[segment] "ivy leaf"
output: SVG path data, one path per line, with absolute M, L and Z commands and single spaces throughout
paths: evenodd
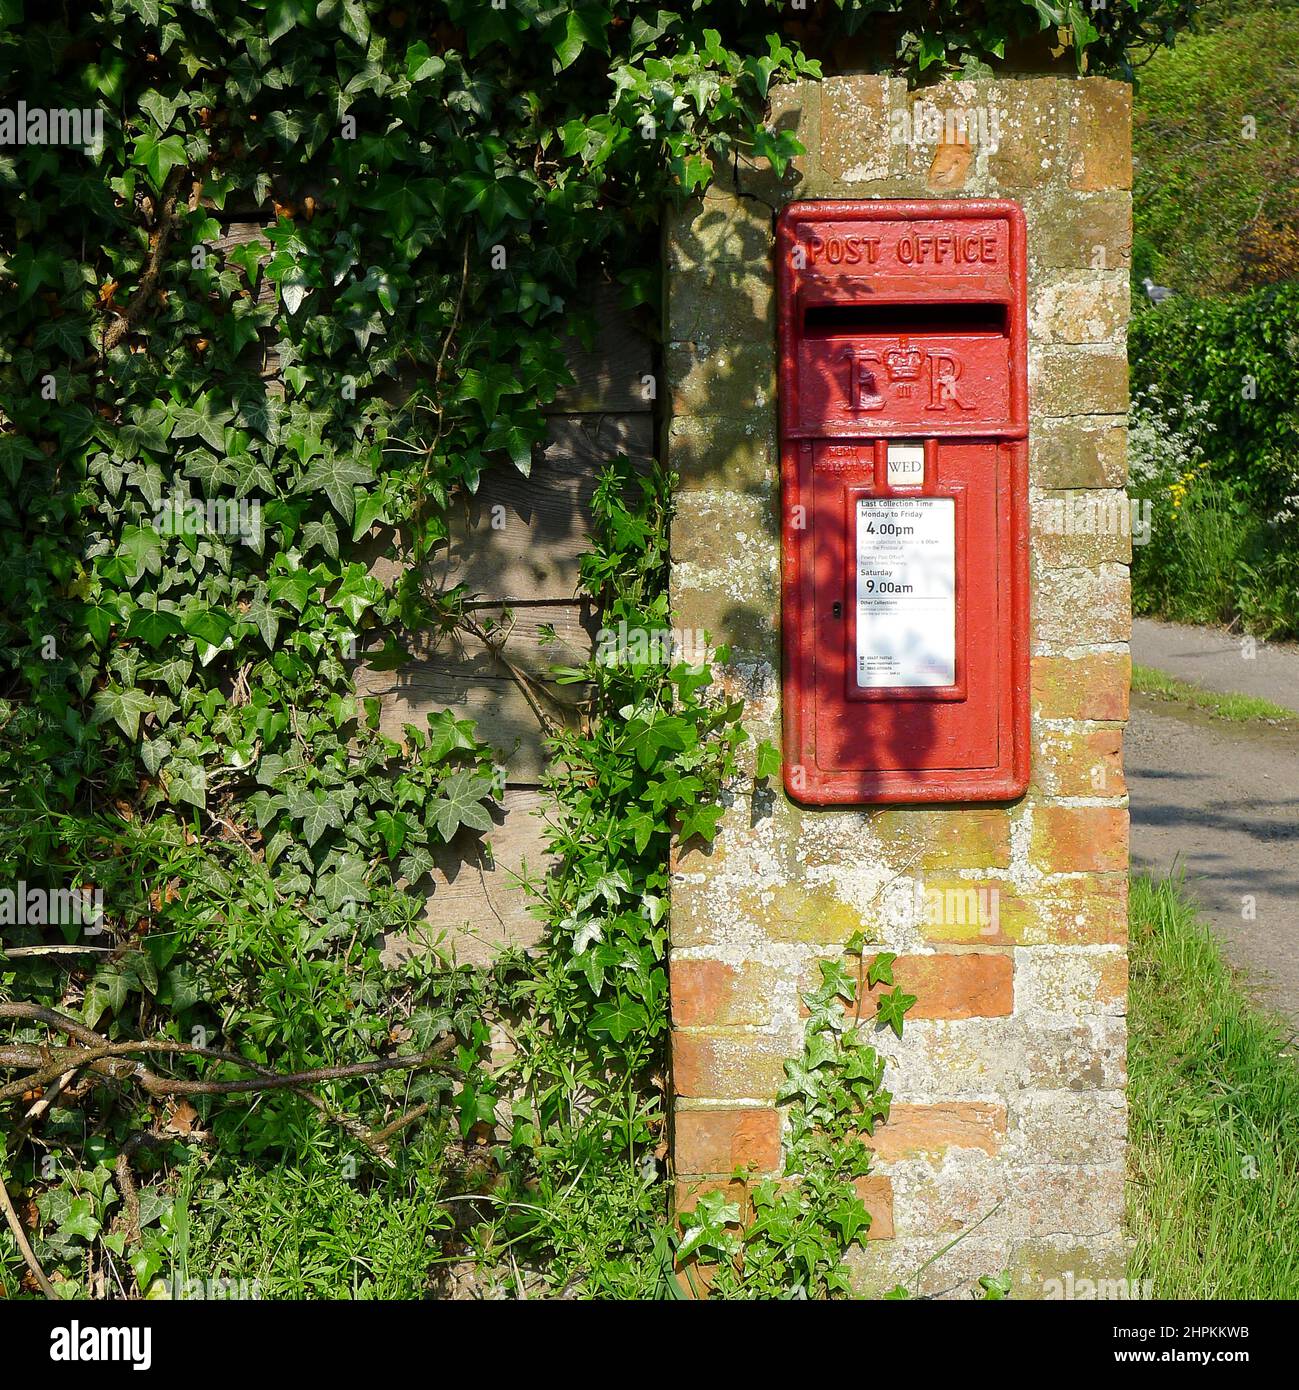
M 398 239 L 406 237 L 422 219 L 427 219 L 432 207 L 412 183 L 404 178 L 387 177 L 379 181 L 379 190 L 366 205 L 386 212 L 390 219 L 391 235 Z M 373 266 L 365 280 L 372 283 L 360 282 L 363 288 L 378 288 L 373 282 L 377 272 Z M 391 313 L 391 304 L 385 306 Z
M 229 76 L 227 87 L 234 86 L 244 104 L 251 104 L 261 87 L 262 83 L 247 53 L 240 51 L 228 65 L 227 69 Z
M 759 781 L 780 775 L 781 767 L 781 753 L 769 740 L 763 740 L 757 745 L 756 756 L 755 776 Z
M 445 69 L 445 60 L 431 53 L 427 44 L 420 40 L 410 45 L 406 54 L 406 75 L 409 82 L 416 84 L 433 77 L 440 76 Z
M 118 618 L 114 610 L 102 605 L 89 605 L 82 608 L 82 619 L 88 632 L 97 646 L 101 648 L 107 643 L 113 624 Z
M 944 58 L 946 51 L 946 44 L 942 36 L 926 31 L 919 33 L 919 60 L 918 64 L 921 71 Z
M 449 842 L 462 825 L 485 833 L 493 828 L 493 822 L 482 800 L 493 789 L 491 779 L 463 769 L 455 772 L 445 779 L 439 788 L 439 794 L 432 804 L 433 823 L 445 842 Z
M 303 526 L 302 537 L 302 544 L 304 551 L 318 546 L 333 559 L 339 559 L 339 544 L 336 524 L 332 515 L 327 513 L 321 520 L 308 522 Z
M 478 211 L 488 231 L 495 232 L 507 218 L 527 222 L 534 191 L 532 185 L 518 176 L 492 174 L 464 174 L 455 182 L 470 195 L 465 205 L 465 212 Z
M 463 399 L 473 399 L 480 405 L 485 422 L 490 426 L 495 421 L 502 395 L 515 393 L 523 389 L 507 366 L 499 364 L 480 370 L 471 367 L 463 373 L 458 394 Z
M 882 996 L 879 1000 L 876 1018 L 878 1024 L 890 1027 L 898 1037 L 902 1037 L 904 1015 L 916 1002 L 917 996 L 905 994 L 900 988 L 896 988 L 889 993 Z
M 349 565 L 338 588 L 328 600 L 328 606 L 343 611 L 352 623 L 357 623 L 364 613 L 382 598 L 383 587 L 378 580 L 368 575 L 365 566 L 359 563 Z
M 173 421 L 166 411 L 160 408 L 152 408 L 137 415 L 135 419 L 124 423 L 117 432 L 116 439 L 119 453 L 126 458 L 136 458 L 143 449 L 159 452 L 165 449 L 167 438 L 173 428 Z
M 647 771 L 658 759 L 661 752 L 683 751 L 693 740 L 693 731 L 681 717 L 663 714 L 660 710 L 629 718 L 625 728 L 625 736 L 628 746 L 634 748 L 639 766 Z
M 279 142 L 286 146 L 292 146 L 300 140 L 307 127 L 306 121 L 297 114 L 282 108 L 276 108 L 265 117 L 265 127 Z
M 588 45 L 602 52 L 608 52 L 604 26 L 608 16 L 593 8 L 580 6 L 570 11 L 566 17 L 563 37 L 554 46 L 553 68 L 556 73 L 563 71 L 574 63 Z
M 312 289 L 305 271 L 299 266 L 295 264 L 279 278 L 278 285 L 284 304 L 290 316 L 296 315 Z
M 392 813 L 386 810 L 378 810 L 375 815 L 375 825 L 383 839 L 390 859 L 394 859 L 400 852 L 410 831 L 414 828 L 413 821 L 403 812 Z
M 25 461 L 40 460 L 44 457 L 36 446 L 26 437 L 15 434 L 0 436 L 0 466 L 11 485 L 17 484 Z
M 93 1212 L 92 1199 L 88 1197 L 77 1197 L 72 1200 L 69 1206 L 68 1213 L 58 1228 L 60 1235 L 78 1237 L 89 1242 L 94 1240 L 102 1229 Z
M 800 1096 L 811 1099 L 817 1096 L 821 1088 L 820 1080 L 813 1071 L 805 1065 L 803 1059 L 787 1059 L 784 1063 L 786 1078 L 777 1093 L 777 1100 L 784 1101 Z
M 505 420 L 496 420 L 483 444 L 485 450 L 503 450 L 507 452 L 517 469 L 526 477 L 530 476 L 534 441 L 531 432 L 521 425 Z
M 343 823 L 343 811 L 340 803 L 318 787 L 311 793 L 303 792 L 294 797 L 289 806 L 290 815 L 296 820 L 302 820 L 302 831 L 308 847 L 313 847 L 328 828 L 340 828 Z
M 341 0 L 341 8 L 339 27 L 342 32 L 362 49 L 366 49 L 370 36 L 370 22 L 368 13 L 362 0 Z
M 301 613 L 316 583 L 311 571 L 304 569 L 298 569 L 274 575 L 270 580 L 268 588 L 270 600 L 274 602 L 287 601 L 297 613 Z
M 39 347 L 56 346 L 68 357 L 78 359 L 84 355 L 86 345 L 89 340 L 89 320 L 83 317 L 66 315 L 61 318 L 48 320 L 38 328 L 35 337 L 35 345 Z
M 169 762 L 165 778 L 165 787 L 168 801 L 173 804 L 190 804 L 204 810 L 206 803 L 206 774 L 202 764 L 191 760 L 173 759 Z
M 336 512 L 349 523 L 353 520 L 355 505 L 352 487 L 373 481 L 373 470 L 368 464 L 330 454 L 314 460 L 295 489 L 297 494 L 319 491 L 323 492 Z
M 135 140 L 133 148 L 132 163 L 143 166 L 156 190 L 161 191 L 171 170 L 176 166 L 186 164 L 186 155 L 184 141 L 178 134 L 160 138 L 147 131 Z
M 273 44 L 283 37 L 306 16 L 306 7 L 303 0 L 268 0 L 266 7 L 266 34 L 269 41 Z
M 137 739 L 140 717 L 154 709 L 154 698 L 137 687 L 110 685 L 95 696 L 95 708 L 92 720 L 94 724 L 106 723 L 110 718 L 115 721 L 129 739 Z
M 285 809 L 287 802 L 285 797 L 271 794 L 265 790 L 260 790 L 245 799 L 245 805 L 252 813 L 259 830 L 264 830 L 269 823 L 276 818 L 281 810 Z
M 157 128 L 159 135 L 165 135 L 172 123 L 177 112 L 186 100 L 183 94 L 169 100 L 156 89 L 151 89 L 140 97 L 140 106 L 150 117 Z
M 862 1200 L 854 1194 L 845 1196 L 830 1207 L 826 1214 L 828 1220 L 838 1231 L 843 1245 L 847 1246 L 857 1240 L 858 1235 L 869 1230 L 871 1217 Z
M 140 754 L 142 763 L 151 776 L 156 776 L 159 769 L 171 754 L 171 746 L 169 740 L 164 737 L 144 741 Z
M 892 965 L 897 958 L 896 953 L 882 952 L 875 956 L 867 972 L 867 983 L 869 988 L 881 983 L 892 986 L 894 982 L 892 971 Z
M 193 661 L 188 656 L 176 655 L 162 661 L 146 666 L 144 674 L 148 679 L 161 681 L 166 684 L 173 694 L 179 694 L 193 668 Z
M 272 787 L 282 780 L 289 765 L 285 757 L 279 754 L 266 754 L 259 760 L 256 772 L 256 781 L 265 787 Z
M 184 633 L 185 628 L 178 614 L 166 610 L 137 608 L 132 614 L 126 630 L 126 638 L 134 640 L 139 640 L 154 648 L 164 647 L 171 639 Z
M 457 750 L 474 751 L 477 746 L 475 735 L 476 726 L 472 719 L 458 719 L 451 710 L 445 709 L 427 716 L 429 730 L 428 739 L 428 754 L 433 761 L 441 762 L 452 752 Z
M 431 873 L 435 867 L 435 861 L 426 847 L 418 846 L 402 857 L 398 865 L 398 870 L 401 877 L 412 884 Z
M 163 546 L 160 535 L 151 525 L 142 527 L 129 525 L 123 527 L 121 539 L 117 549 L 118 557 L 128 564 L 128 576 L 132 587 L 146 571 L 156 575 L 160 573 Z
M 338 856 L 330 872 L 323 874 L 320 883 L 321 894 L 332 911 L 339 911 L 351 905 L 367 901 L 369 894 L 365 878 L 368 867 L 365 860 L 354 854 L 346 853 Z
M 247 608 L 241 615 L 243 621 L 252 624 L 261 636 L 264 643 L 268 649 L 274 650 L 279 627 L 280 615 L 269 603 L 267 586 L 259 583 Z
M 171 417 L 174 419 L 173 438 L 177 440 L 193 437 L 199 437 L 218 453 L 224 453 L 225 425 L 233 416 L 233 411 L 214 410 L 210 395 L 196 398 L 194 406 L 176 406 Z
M 641 808 L 634 808 L 623 813 L 620 829 L 629 834 L 638 854 L 644 854 L 657 827 L 656 819 Z
M 724 807 L 710 803 L 687 808 L 681 815 L 679 830 L 679 838 L 684 841 L 697 834 L 710 844 L 716 836 L 719 821 L 724 813 Z
M 814 997 L 827 1002 L 836 996 L 850 1003 L 854 1002 L 856 995 L 856 980 L 848 972 L 840 960 L 820 961 L 821 986 Z
M 380 490 L 363 494 L 357 502 L 352 535 L 353 541 L 358 541 L 370 531 L 376 523 L 386 524 L 389 519 L 387 512 L 388 500 Z
M 621 1044 L 634 1032 L 644 1028 L 648 1025 L 648 1016 L 643 1005 L 633 1000 L 620 999 L 601 1005 L 594 1011 L 588 1028 L 595 1033 L 607 1033 L 615 1043 Z
M 200 604 L 193 607 L 183 615 L 182 621 L 185 632 L 214 648 L 220 648 L 229 636 L 235 625 L 235 620 L 224 611 Z

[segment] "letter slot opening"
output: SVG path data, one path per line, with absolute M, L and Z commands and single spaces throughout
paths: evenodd
M 810 338 L 856 337 L 894 334 L 979 333 L 1009 336 L 1008 306 L 1000 303 L 945 303 L 905 304 L 855 303 L 851 304 L 811 304 L 804 307 L 804 336 Z

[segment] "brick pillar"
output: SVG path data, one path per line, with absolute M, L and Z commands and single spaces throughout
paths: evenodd
M 844 76 L 775 90 L 771 122 L 795 131 L 809 152 L 780 180 L 764 167 L 746 169 L 673 219 L 667 232 L 668 455 L 681 480 L 672 544 L 674 621 L 732 647 L 720 679 L 745 701 L 750 735 L 779 744 L 779 488 L 775 430 L 772 221 L 783 201 L 808 198 L 1013 197 L 1028 217 L 1032 559 L 1032 786 L 1011 805 L 803 810 L 778 790 L 736 796 L 712 850 L 686 845 L 673 864 L 671 965 L 676 1169 L 681 1196 L 745 1163 L 764 1174 L 780 1171 L 781 1110 L 773 1102 L 784 1064 L 803 1047 L 799 993 L 855 930 L 898 955 L 897 982 L 918 997 L 902 1039 L 878 1035 L 896 1105 L 880 1136 L 869 1201 L 876 1218 L 869 1247 L 850 1256 L 863 1293 L 905 1282 L 916 1292 L 966 1289 L 981 1275 L 1013 1269 L 1019 1296 L 1049 1296 L 1051 1278 L 1122 1275 L 1128 813 L 1120 753 L 1129 677 L 1129 535 L 1126 528 L 1078 526 L 1086 504 L 1102 504 L 1095 517 L 1126 515 L 1125 417 L 1131 174 L 1129 88 L 1104 79 L 953 83 L 911 94 L 899 79 Z M 995 1212 L 913 1284 L 918 1266 L 996 1207 Z M 948 120 L 912 120 L 921 98 Z M 947 139 L 959 110 L 969 136 Z

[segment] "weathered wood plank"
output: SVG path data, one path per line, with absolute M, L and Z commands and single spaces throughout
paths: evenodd
M 516 679 L 483 643 L 464 633 L 419 651 L 413 661 L 392 671 L 376 671 L 363 661 L 354 673 L 357 695 L 380 697 L 380 729 L 399 741 L 405 723 L 424 728 L 428 713 L 447 708 L 476 721 L 478 735 L 494 749 L 511 785 L 536 786 L 548 762 L 540 720 Z M 594 643 L 594 620 L 588 608 L 572 602 L 514 609 L 476 608 L 473 616 L 480 625 L 499 624 L 492 640 L 502 639 L 504 654 L 515 667 L 541 681 L 532 693 L 552 720 L 572 718 L 574 705 L 582 698 L 584 687 L 557 685 L 549 675 L 552 665 L 577 665 L 589 655 Z M 557 641 L 545 641 L 552 627 Z
M 653 427 L 650 415 L 552 416 L 544 462 L 533 469 L 530 479 L 504 467 L 485 475 L 477 494 L 457 504 L 451 518 L 444 582 L 466 584 L 471 593 L 502 600 L 548 599 L 575 596 L 580 578 L 580 557 L 589 547 L 591 530 L 590 503 L 599 471 L 620 452 L 643 468 L 653 456 Z
M 618 287 L 603 284 L 595 290 L 593 297 L 597 321 L 593 342 L 589 351 L 575 338 L 566 339 L 565 354 L 568 364 L 576 379 L 575 385 L 563 388 L 549 409 L 550 413 L 576 413 L 605 411 L 625 413 L 650 413 L 654 408 L 654 398 L 646 394 L 644 378 L 652 373 L 652 359 L 649 341 L 629 312 L 618 307 Z
M 212 245 L 217 255 L 223 262 L 230 251 L 263 239 L 268 224 L 255 221 L 229 222 Z M 263 275 L 258 286 L 257 304 L 270 303 L 275 299 L 275 287 Z M 262 257 L 263 262 L 269 261 L 269 253 Z
M 497 814 L 498 828 L 483 837 L 463 831 L 435 854 L 436 869 L 417 886 L 429 890 L 425 913 L 430 943 L 451 954 L 458 963 L 485 966 L 506 946 L 533 947 L 543 936 L 543 926 L 528 910 L 531 900 L 517 880 L 519 875 L 542 878 L 552 862 L 546 852 L 543 819 L 535 813 L 546 806 L 547 799 L 540 791 L 506 790 L 502 808 Z M 424 948 L 420 943 L 393 934 L 386 942 L 385 954 L 391 961 Z

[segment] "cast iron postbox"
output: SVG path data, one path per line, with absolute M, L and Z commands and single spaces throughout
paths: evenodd
M 779 376 L 782 492 L 784 775 L 789 795 L 807 804 L 1012 800 L 1028 782 L 1028 630 L 1027 403 L 1024 218 L 1019 206 L 1007 201 L 801 202 L 786 207 L 778 222 Z

